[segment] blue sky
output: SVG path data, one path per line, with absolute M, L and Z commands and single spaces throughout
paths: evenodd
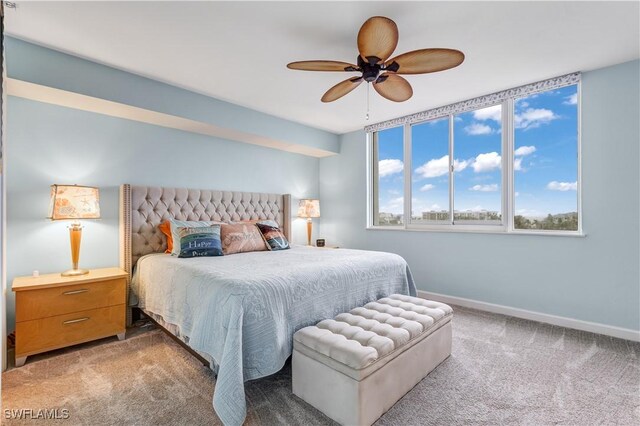
M 574 85 L 515 100 L 515 204 L 516 214 L 532 217 L 540 217 L 552 214 L 577 211 L 577 86 Z M 486 210 L 501 212 L 501 107 L 497 105 L 480 110 L 459 114 L 454 117 L 455 211 Z M 439 119 L 412 126 L 412 194 L 413 215 L 418 215 L 423 211 L 448 209 L 448 119 Z M 379 203 L 381 212 L 401 213 L 403 201 L 403 165 L 402 128 L 394 128 L 379 132 Z

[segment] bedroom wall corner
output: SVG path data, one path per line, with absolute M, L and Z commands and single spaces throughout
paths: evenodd
M 339 155 L 321 159 L 319 171 L 320 175 L 320 183 L 319 187 L 322 204 L 322 237 L 332 244 L 349 248 L 366 249 L 366 202 L 367 198 L 366 189 L 366 133 L 361 130 L 340 135 L 340 151 Z
M 320 160 L 320 196 L 327 202 L 323 214 L 323 234 L 346 247 L 394 252 L 403 256 L 411 267 L 418 289 L 433 293 L 621 328 L 636 333 L 640 328 L 640 220 L 640 174 L 638 166 L 640 131 L 638 120 L 640 113 L 640 61 L 635 61 L 582 73 L 582 170 L 584 238 L 491 234 L 478 234 L 366 230 L 366 159 L 365 132 L 359 131 L 341 135 L 340 155 Z

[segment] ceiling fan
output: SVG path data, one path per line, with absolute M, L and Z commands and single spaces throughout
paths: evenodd
M 364 81 L 371 83 L 376 91 L 382 96 L 392 101 L 401 102 L 408 100 L 413 94 L 412 88 L 408 81 L 398 74 L 419 74 L 436 72 L 456 67 L 464 61 L 464 54 L 456 49 L 434 48 L 415 50 L 388 59 L 396 48 L 398 41 L 398 28 L 394 21 L 386 17 L 376 16 L 370 18 L 363 24 L 358 33 L 357 42 L 359 54 L 355 65 L 348 62 L 320 60 L 300 61 L 287 64 L 288 68 L 296 70 L 318 71 L 361 72 L 361 76 L 347 79 L 330 88 L 321 98 L 322 102 L 332 102 L 346 95 L 357 87 Z

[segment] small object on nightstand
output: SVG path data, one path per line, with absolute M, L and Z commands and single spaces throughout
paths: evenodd
M 325 239 L 317 239 L 316 242 L 316 246 L 319 247 L 324 247 L 325 245 Z
M 16 346 L 15 351 L 16 367 L 22 366 L 28 356 L 81 343 L 116 335 L 120 340 L 124 340 L 126 328 L 127 273 L 119 268 L 91 269 L 88 274 L 77 276 L 61 276 L 59 273 L 15 278 L 11 289 L 16 293 Z

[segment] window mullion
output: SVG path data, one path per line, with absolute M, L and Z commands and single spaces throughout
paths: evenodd
M 504 222 L 507 232 L 513 231 L 515 201 L 514 170 L 514 163 L 515 159 L 514 152 L 514 103 L 512 99 L 508 99 L 503 102 L 502 126 L 503 124 L 503 149 L 506 159 L 506 165 L 503 160 L 503 203 L 502 201 L 503 208 Z
M 454 142 L 453 125 L 454 121 L 453 119 L 453 115 L 449 115 L 449 202 L 450 224 L 454 225 L 454 171 Z
M 378 215 L 379 211 L 379 190 L 378 186 L 379 184 L 378 161 L 379 163 L 378 154 L 378 148 L 377 144 L 378 136 L 378 132 L 368 133 L 368 144 L 367 144 L 371 167 L 371 172 L 367 180 L 372 190 L 372 195 L 369 204 L 371 210 L 368 215 L 371 224 L 375 226 L 379 226 L 379 219 Z
M 374 142 L 377 137 L 377 132 L 368 132 L 366 135 L 366 155 L 368 167 L 367 168 L 367 192 L 368 196 L 367 201 L 367 226 L 377 226 L 378 222 L 377 218 L 378 212 L 378 194 L 377 171 L 378 170 L 377 163 L 378 159 L 377 150 Z
M 404 176 L 404 212 L 403 216 L 404 228 L 406 229 L 411 221 L 412 198 L 411 187 L 412 166 L 411 155 L 412 151 L 411 128 L 411 124 L 405 124 L 403 131 L 403 146 Z
M 577 202 L 578 224 L 577 232 L 581 234 L 583 233 L 582 198 L 582 99 L 582 85 L 581 81 L 578 81 L 577 86 L 577 139 Z

